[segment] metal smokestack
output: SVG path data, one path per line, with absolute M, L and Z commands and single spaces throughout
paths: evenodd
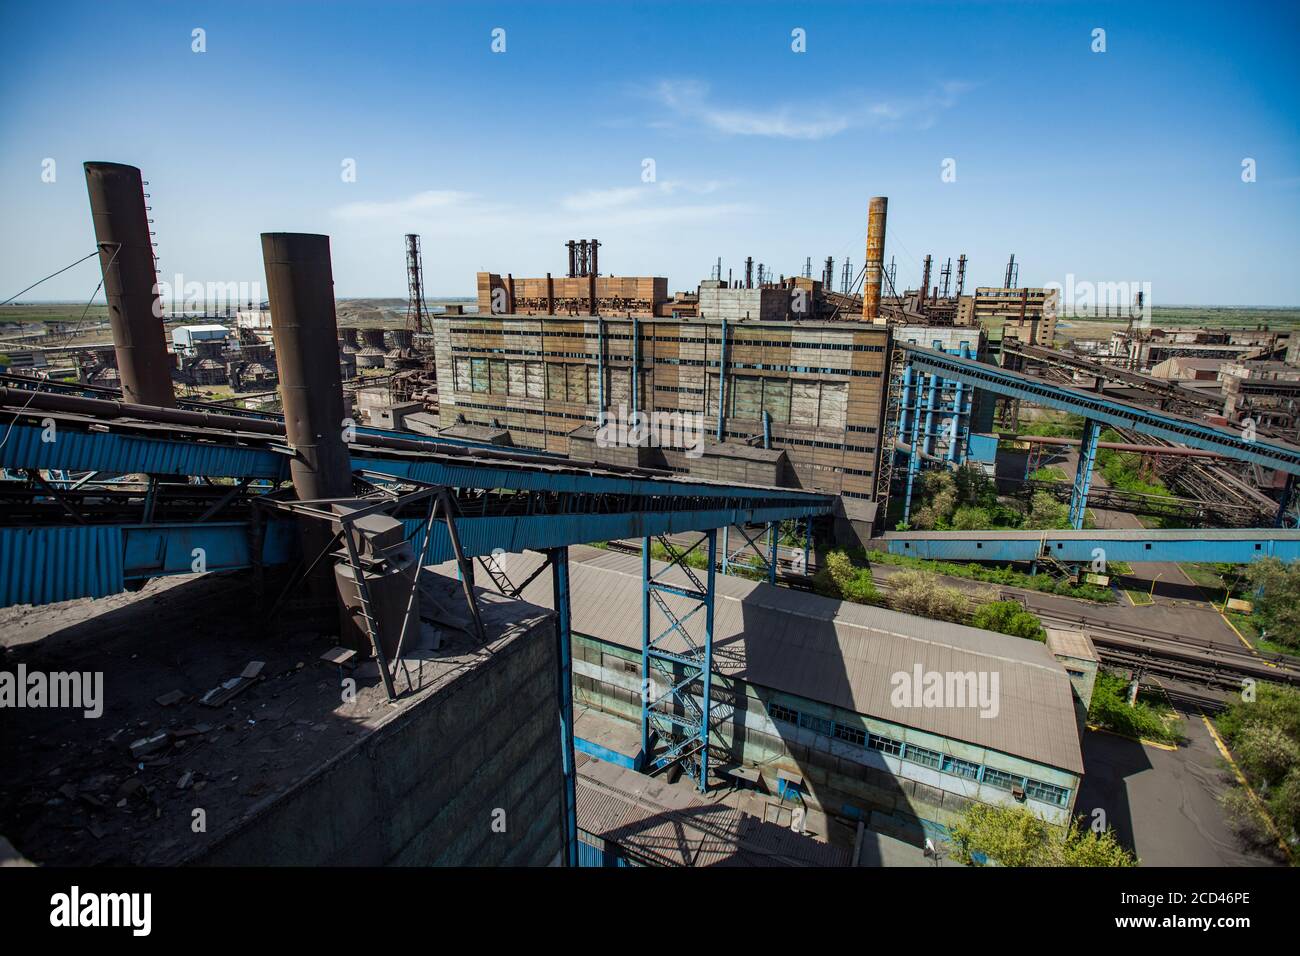
M 329 240 L 328 236 L 290 233 L 264 233 L 261 237 L 287 441 L 296 452 L 290 464 L 291 480 L 300 499 L 340 498 L 352 495 L 351 462 L 342 434 L 345 416 L 337 349 L 337 330 Z M 326 530 L 323 524 L 311 523 L 317 529 Z
M 878 323 L 882 321 L 879 317 L 883 271 L 883 258 L 887 213 L 887 197 L 872 197 L 869 203 L 865 274 L 863 296 L 863 320 Z
M 921 312 L 925 312 L 925 306 L 930 293 L 930 282 L 932 262 L 932 256 L 927 254 L 924 259 L 923 268 L 923 276 L 919 292 L 918 305 Z
M 160 301 L 141 172 L 137 167 L 115 163 L 87 162 L 84 167 L 123 396 L 128 403 L 167 407 L 175 407 Z
M 959 299 L 963 293 L 964 287 L 967 258 L 965 254 L 960 254 L 958 261 L 956 284 L 956 295 Z

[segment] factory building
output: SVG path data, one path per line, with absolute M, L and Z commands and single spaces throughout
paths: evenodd
M 771 448 L 785 453 L 789 464 L 783 483 L 869 502 L 873 494 L 888 343 L 888 327 L 846 322 L 725 322 L 701 319 L 638 319 L 580 316 L 454 316 L 434 325 L 441 422 L 448 427 L 458 423 L 507 428 L 516 445 L 562 454 L 583 453 L 614 463 L 637 464 L 694 474 L 709 457 L 684 446 L 602 448 L 594 431 L 602 406 L 614 417 L 638 407 L 649 416 L 702 416 L 704 437 L 715 443 L 720 433 L 726 444 L 716 454 L 736 442 L 736 455 L 750 455 L 767 430 Z
M 715 608 L 713 710 L 720 717 L 711 742 L 715 767 L 746 767 L 762 789 L 839 817 L 864 820 L 871 829 L 917 842 L 925 835 L 939 835 L 973 803 L 1028 807 L 1048 821 L 1064 826 L 1072 814 L 1083 770 L 1074 676 L 1045 644 L 720 575 Z M 639 616 L 610 610 L 637 606 L 642 599 L 641 557 L 575 546 L 570 556 L 575 701 L 628 723 L 641 721 L 642 633 Z M 980 708 L 971 698 L 932 706 L 909 695 L 931 674 L 961 675 L 969 689 L 985 678 L 996 703 Z M 511 580 L 525 581 L 542 559 L 526 554 L 507 556 L 502 563 Z M 632 766 L 642 755 L 612 753 L 579 739 L 578 748 Z M 549 585 L 542 581 L 525 588 L 523 599 L 545 606 L 550 599 Z M 1079 672 L 1078 651 L 1071 648 L 1069 668 Z
M 967 326 L 1002 325 L 1004 338 L 1014 338 L 1026 344 L 1051 348 L 1055 338 L 1057 320 L 1056 309 L 1046 307 L 1050 291 L 1043 288 L 1005 288 L 981 287 L 976 289 L 974 296 L 962 296 L 958 303 L 955 324 Z
M 173 349 L 179 355 L 193 355 L 198 351 L 201 343 L 210 343 L 219 348 L 224 347 L 230 336 L 230 330 L 221 324 L 201 324 L 197 325 L 180 326 L 172 330 Z

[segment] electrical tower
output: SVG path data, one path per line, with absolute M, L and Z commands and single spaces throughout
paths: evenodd
M 1005 290 L 1018 287 L 1018 265 L 1015 261 L 1014 253 L 1012 253 L 1009 260 L 1006 271 L 1004 285 Z
M 408 305 L 406 321 L 406 330 L 414 334 L 425 333 L 428 316 L 423 291 L 422 260 L 419 235 L 415 234 L 406 234 L 408 285 Z
M 946 261 L 940 273 L 942 282 L 942 298 L 947 299 L 949 296 L 952 271 L 952 261 L 950 256 Z

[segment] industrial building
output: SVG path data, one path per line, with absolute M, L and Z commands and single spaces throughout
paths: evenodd
M 871 829 L 918 841 L 923 832 L 936 837 L 972 802 L 1030 806 L 1043 818 L 1062 825 L 1071 815 L 1083 769 L 1074 692 L 1066 666 L 1043 644 L 867 606 L 850 604 L 735 577 L 720 577 L 714 615 L 713 707 L 719 713 L 709 742 L 719 774 L 733 764 L 756 770 L 764 793 L 796 786 L 804 802 L 831 815 L 868 821 Z M 642 590 L 641 558 L 592 548 L 570 549 L 575 700 L 640 727 L 643 668 L 641 624 L 634 614 L 611 613 L 610 608 L 636 607 Z M 916 671 L 997 675 L 1001 710 L 982 717 L 973 692 L 967 706 L 897 706 L 893 676 Z M 536 555 L 507 555 L 499 562 L 510 580 L 526 581 L 542 562 Z M 521 597 L 544 605 L 550 598 L 545 584 L 525 587 Z M 603 755 L 639 769 L 645 756 L 635 753 Z M 668 598 L 677 614 L 690 610 L 687 600 Z

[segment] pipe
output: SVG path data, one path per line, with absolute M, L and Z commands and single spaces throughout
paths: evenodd
M 639 394 L 638 383 L 641 360 L 640 355 L 640 346 L 639 323 L 637 319 L 632 318 L 632 362 L 630 388 L 632 407 L 632 413 L 637 414 L 639 407 Z
M 175 400 L 162 318 L 163 310 L 157 291 L 157 279 L 141 173 L 137 167 L 115 163 L 87 162 L 84 166 L 92 216 L 123 395 L 132 403 L 174 408 Z
M 297 451 L 290 465 L 292 481 L 301 500 L 349 497 L 352 493 L 351 461 L 343 439 L 344 413 L 341 379 L 336 351 L 337 331 L 329 240 L 327 236 L 285 233 L 265 233 L 261 236 L 287 441 Z
M 863 296 L 863 321 L 879 322 L 879 312 L 883 271 L 883 259 L 887 214 L 888 197 L 872 197 L 869 202 L 865 274 Z
M 724 441 L 725 429 L 725 389 L 727 338 L 727 319 L 722 319 L 721 324 L 720 358 L 719 366 L 718 413 L 716 439 L 720 444 Z

